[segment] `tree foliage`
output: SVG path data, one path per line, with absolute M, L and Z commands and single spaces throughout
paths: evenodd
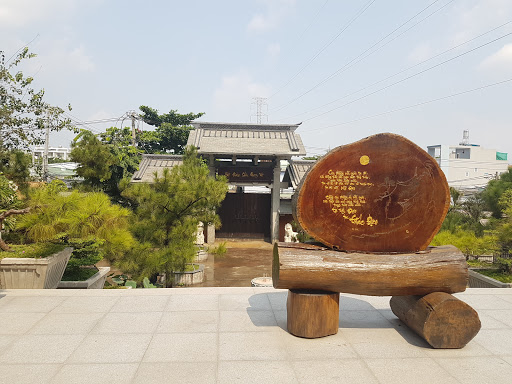
M 2 174 L 0 172 L 0 215 L 10 210 L 16 209 L 20 209 L 22 207 L 22 203 L 19 198 L 17 191 L 18 191 L 18 186 L 12 181 L 8 179 Z M 0 230 L 3 229 L 1 225 L 2 224 L 8 229 L 13 229 L 15 224 L 15 218 L 10 216 L 5 218 L 0 224 Z
M 196 149 L 186 149 L 182 165 L 174 167 L 171 171 L 165 169 L 161 176 L 155 175 L 153 184 L 138 184 L 132 185 L 123 192 L 124 196 L 131 200 L 137 207 L 136 212 L 137 220 L 133 226 L 134 235 L 142 243 L 141 247 L 146 251 L 139 250 L 124 262 L 123 270 L 142 276 L 146 276 L 161 272 L 165 272 L 169 278 L 172 271 L 181 271 L 185 268 L 185 264 L 191 261 L 196 251 L 194 245 L 195 235 L 199 221 L 216 224 L 220 223 L 216 210 L 220 205 L 227 191 L 227 180 L 223 177 L 214 178 L 210 177 L 208 167 L 198 158 Z
M 139 110 L 140 109 L 143 113 L 142 117 L 145 123 L 153 126 L 158 127 L 165 123 L 172 125 L 173 127 L 177 127 L 190 125 L 192 121 L 204 115 L 204 113 L 196 113 L 181 114 L 177 113 L 177 110 L 172 110 L 166 114 L 158 114 L 158 110 L 152 108 L 147 106 L 140 106 Z
M 115 158 L 110 152 L 107 146 L 103 145 L 102 143 L 94 134 L 87 130 L 82 130 L 74 139 L 72 143 L 72 150 L 70 156 L 71 160 L 80 164 L 76 170 L 76 174 L 84 179 L 84 184 L 94 188 L 100 189 L 105 181 L 110 179 L 112 175 L 110 168 L 115 162 Z
M 76 190 L 69 192 L 62 181 L 54 180 L 49 184 L 31 191 L 29 203 L 30 212 L 24 215 L 18 220 L 17 229 L 25 235 L 26 241 L 35 242 L 57 242 L 71 245 L 75 247 L 70 264 L 70 269 L 96 262 L 103 256 L 112 261 L 121 258 L 135 245 L 135 241 L 129 230 L 129 223 L 130 211 L 112 203 L 107 195 L 101 192 L 83 193 Z
M 432 245 L 453 244 L 467 254 L 486 254 L 499 252 L 510 253 L 512 249 L 512 173 L 509 168 L 509 172 L 505 173 L 497 180 L 490 181 L 482 193 L 465 198 L 455 190 L 451 188 L 452 204 L 439 232 L 432 241 Z M 492 210 L 493 218 L 487 220 L 485 227 L 482 223 L 487 209 Z
M 503 219 L 499 223 L 497 227 L 495 232 L 497 237 L 498 246 L 502 252 L 510 252 L 512 249 L 512 189 L 507 189 L 501 196 L 499 200 L 499 206 L 501 207 L 503 215 Z
M 140 109 L 143 113 L 142 118 L 145 123 L 156 127 L 155 131 L 147 131 L 142 133 L 137 141 L 146 153 L 163 153 L 172 152 L 176 154 L 182 154 L 186 146 L 189 134 L 193 127 L 190 125 L 192 121 L 204 115 L 204 113 L 197 113 L 179 114 L 175 109 L 166 114 L 159 114 L 157 110 L 147 106 L 141 106 Z
M 0 147 L 0 172 L 4 174 L 8 179 L 16 183 L 25 194 L 28 187 L 28 183 L 30 179 L 30 168 L 32 165 L 32 159 L 31 155 L 20 150 L 3 150 Z
M 111 127 L 97 137 L 89 131 L 83 130 L 74 140 L 72 144 L 71 159 L 80 164 L 77 170 L 77 175 L 84 178 L 84 184 L 88 189 L 97 190 L 101 190 L 108 194 L 113 199 L 118 202 L 123 203 L 121 196 L 122 187 L 120 185 L 123 180 L 129 179 L 138 168 L 139 163 L 141 159 L 141 151 L 131 145 L 131 131 L 128 127 L 121 129 Z
M 466 256 L 471 255 L 480 255 L 493 253 L 496 249 L 496 240 L 494 236 L 490 235 L 479 237 L 471 230 L 458 229 L 454 232 L 448 231 L 441 231 L 433 238 L 431 245 L 436 246 L 449 244 L 453 245 L 462 251 Z
M 34 144 L 41 144 L 43 130 L 47 127 L 54 131 L 65 129 L 74 130 L 70 119 L 64 117 L 64 111 L 61 107 L 52 106 L 44 100 L 44 90 L 35 91 L 32 87 L 33 78 L 25 75 L 17 69 L 23 61 L 33 58 L 35 54 L 29 52 L 28 47 L 24 47 L 11 61 L 6 62 L 4 53 L 0 50 L 0 146 L 9 149 L 16 148 L 25 149 Z
M 512 189 L 512 168 L 509 167 L 508 171 L 500 175 L 499 179 L 490 181 L 485 189 L 482 194 L 482 196 L 493 216 L 498 219 L 502 217 L 502 208 L 499 203 L 500 198 L 505 191 Z

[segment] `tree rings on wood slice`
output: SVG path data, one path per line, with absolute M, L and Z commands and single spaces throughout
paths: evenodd
M 325 245 L 335 249 L 359 252 L 393 253 L 416 252 L 425 249 L 439 229 L 449 208 L 450 200 L 449 188 L 445 176 L 436 161 L 427 152 L 403 137 L 387 132 L 366 138 L 355 143 L 335 148 L 315 163 L 304 177 L 292 200 L 294 217 L 307 233 Z

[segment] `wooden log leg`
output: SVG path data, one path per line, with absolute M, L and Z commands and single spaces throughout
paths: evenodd
M 295 336 L 307 338 L 317 338 L 335 334 L 338 332 L 339 320 L 339 293 L 326 291 L 293 289 L 288 291 L 287 306 L 287 327 L 289 332 Z
M 435 292 L 422 296 L 393 296 L 390 301 L 390 305 L 393 312 L 396 316 L 414 331 L 423 338 L 434 348 L 450 348 L 454 349 L 463 347 L 476 336 L 481 327 L 480 319 L 476 311 L 472 307 L 448 293 L 440 292 Z

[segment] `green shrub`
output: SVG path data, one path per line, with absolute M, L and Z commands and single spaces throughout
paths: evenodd
M 498 257 L 495 263 L 500 271 L 504 273 L 507 273 L 512 274 L 512 259 L 509 259 Z
M 11 251 L 7 252 L 0 252 L 0 259 L 5 258 L 44 258 L 61 251 L 67 246 L 62 244 L 46 243 L 32 243 L 34 244 L 12 245 L 10 247 Z
M 208 253 L 212 254 L 217 257 L 225 255 L 227 251 L 227 244 L 226 242 L 222 242 L 216 247 L 209 247 L 208 249 Z
M 466 256 L 475 255 L 492 254 L 496 249 L 496 240 L 495 236 L 488 234 L 478 238 L 473 231 L 467 230 L 458 230 L 454 233 L 447 230 L 445 231 L 440 231 L 433 239 L 431 243 L 432 246 L 448 245 L 453 245 L 463 252 Z

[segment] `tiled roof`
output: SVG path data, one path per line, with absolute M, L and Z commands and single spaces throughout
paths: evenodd
M 190 132 L 187 145 L 192 145 L 198 148 L 198 154 L 204 154 L 225 155 L 274 156 L 288 157 L 295 156 L 302 156 L 306 154 L 301 138 L 295 131 L 299 124 L 287 125 L 245 124 L 222 123 L 194 122 L 193 125 L 196 129 Z
M 283 182 L 289 182 L 293 188 L 296 189 L 304 176 L 310 168 L 315 162 L 315 160 L 293 160 L 291 159 L 284 175 Z
M 155 171 L 160 177 L 162 174 L 164 169 L 171 169 L 175 166 L 182 164 L 182 156 L 178 155 L 147 154 L 144 154 L 140 164 L 139 169 L 133 176 L 131 181 L 135 183 L 138 182 L 143 182 L 148 183 L 153 182 Z

